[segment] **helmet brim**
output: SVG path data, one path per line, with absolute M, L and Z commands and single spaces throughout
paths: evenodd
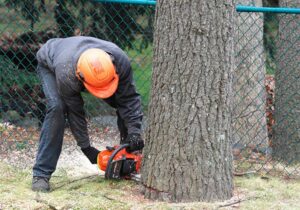
M 116 91 L 118 86 L 119 80 L 119 76 L 116 74 L 115 73 L 113 80 L 105 86 L 103 87 L 96 87 L 92 86 L 85 82 L 83 82 L 83 83 L 85 87 L 90 93 L 98 98 L 105 99 L 111 97 Z

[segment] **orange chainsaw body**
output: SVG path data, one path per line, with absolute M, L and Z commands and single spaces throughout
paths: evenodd
M 129 153 L 127 152 L 125 148 L 124 148 L 117 153 L 113 159 L 113 161 L 116 161 L 124 159 L 130 159 L 135 161 L 136 163 L 136 172 L 139 173 L 141 165 L 142 158 L 142 154 L 138 153 L 137 154 Z M 107 150 L 109 149 L 101 151 L 98 155 L 97 160 L 98 167 L 103 171 L 106 171 L 107 165 L 110 158 L 114 150 Z M 119 147 L 117 146 L 113 147 L 116 149 Z

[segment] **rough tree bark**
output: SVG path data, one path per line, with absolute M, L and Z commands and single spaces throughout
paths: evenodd
M 146 137 L 147 141 L 144 151 L 144 158 L 142 170 L 142 182 L 145 187 L 145 198 L 174 201 L 211 201 L 229 199 L 232 195 L 233 184 L 232 179 L 232 163 L 230 114 L 231 76 L 233 69 L 233 19 L 234 5 L 233 0 L 212 1 L 208 0 L 177 0 L 171 1 L 161 0 L 157 2 L 154 41 L 154 52 L 151 100 L 149 107 L 149 122 Z
M 263 42 L 263 13 L 237 13 L 236 19 L 235 42 L 235 61 L 236 65 L 234 73 L 233 86 L 234 97 L 233 110 L 233 142 L 234 146 L 243 149 L 247 147 L 254 148 L 265 151 L 268 147 L 268 138 L 266 118 L 266 93 L 264 84 L 265 76 L 265 58 Z M 256 6 L 262 6 L 262 0 L 237 0 L 237 4 Z
M 299 92 L 300 88 L 300 83 L 299 79 L 300 75 L 299 67 L 300 55 L 299 51 L 300 49 L 300 24 L 299 26 L 300 19 L 300 15 L 284 14 L 279 16 L 279 29 L 276 58 L 277 62 L 277 69 L 275 75 L 276 86 L 275 93 L 275 117 L 274 138 L 273 145 L 274 153 L 273 158 L 290 163 L 300 161 L 300 96 Z M 281 7 L 300 7 L 300 3 L 299 0 L 280 0 L 279 2 Z

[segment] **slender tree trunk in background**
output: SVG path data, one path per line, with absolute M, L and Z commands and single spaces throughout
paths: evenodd
M 263 5 L 266 7 L 273 7 L 278 6 L 278 0 L 263 0 Z
M 154 53 L 151 100 L 149 107 L 149 123 L 146 135 L 147 142 L 144 151 L 144 158 L 142 170 L 142 182 L 145 187 L 145 198 L 174 201 L 212 201 L 229 199 L 232 195 L 233 186 L 232 177 L 231 124 L 230 106 L 231 86 L 231 76 L 233 69 L 233 20 L 234 4 L 233 0 L 191 0 L 187 1 L 177 0 L 172 1 L 160 0 L 157 3 L 155 24 L 154 47 Z
M 276 56 L 277 64 L 277 70 L 275 74 L 276 87 L 275 92 L 275 116 L 274 139 L 273 144 L 274 154 L 273 158 L 290 163 L 300 161 L 300 79 L 300 70 L 299 66 L 300 56 L 300 15 L 283 14 L 279 16 L 279 31 Z M 282 0 L 279 2 L 281 7 L 300 7 L 300 0 Z
M 237 13 L 236 21 L 235 46 L 235 51 L 236 65 L 233 80 L 234 101 L 233 106 L 233 146 L 242 149 L 246 147 L 256 148 L 265 152 L 268 147 L 268 138 L 266 118 L 266 93 L 264 84 L 265 76 L 265 58 L 263 42 L 263 13 Z M 237 4 L 256 6 L 262 6 L 262 0 L 238 0 Z

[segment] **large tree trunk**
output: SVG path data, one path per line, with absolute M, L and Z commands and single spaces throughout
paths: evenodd
M 233 184 L 232 179 L 231 128 L 230 110 L 231 76 L 233 69 L 233 17 L 234 5 L 232 0 L 213 1 L 209 0 L 192 0 L 188 1 L 176 0 L 172 1 L 160 0 L 157 4 L 155 26 L 153 81 L 149 109 L 149 123 L 146 135 L 147 142 L 144 151 L 144 158 L 142 170 L 142 182 L 145 187 L 145 198 L 178 201 L 211 201 L 229 199 L 232 195 Z
M 273 143 L 274 155 L 275 158 L 289 163 L 300 161 L 300 97 L 299 93 L 300 87 L 300 83 L 299 79 L 300 75 L 299 66 L 300 56 L 299 52 L 300 48 L 300 15 L 283 14 L 279 16 L 279 39 L 277 45 L 277 70 L 275 74 L 276 87 L 275 92 L 275 116 L 274 139 Z M 300 7 L 300 4 L 299 0 L 280 0 L 280 6 L 285 7 Z
M 233 88 L 234 93 L 233 114 L 233 142 L 234 146 L 243 149 L 247 147 L 258 149 L 265 152 L 268 147 L 268 138 L 266 118 L 266 93 L 264 84 L 265 76 L 265 58 L 263 42 L 263 13 L 237 13 L 236 21 L 235 46 L 235 60 L 236 65 L 234 73 Z M 262 0 L 238 0 L 237 4 L 256 6 L 262 6 Z

